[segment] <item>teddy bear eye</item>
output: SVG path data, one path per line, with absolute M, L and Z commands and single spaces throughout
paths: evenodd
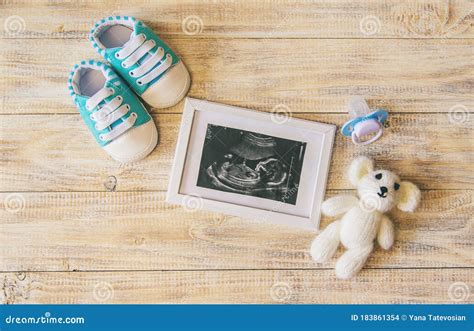
M 396 183 L 394 185 L 394 189 L 397 190 L 400 188 L 400 184 Z
M 379 180 L 382 178 L 382 173 L 379 173 L 375 175 L 375 177 L 378 181 Z

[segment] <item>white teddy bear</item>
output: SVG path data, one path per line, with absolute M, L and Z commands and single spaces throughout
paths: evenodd
M 419 203 L 421 195 L 420 190 L 412 183 L 400 180 L 396 174 L 386 170 L 374 170 L 373 161 L 365 157 L 359 157 L 352 162 L 349 172 L 349 180 L 357 189 L 360 200 L 350 195 L 341 195 L 330 198 L 322 204 L 322 214 L 329 216 L 338 216 L 344 214 L 341 219 L 330 224 L 314 240 L 311 247 L 311 254 L 314 260 L 320 263 L 328 261 L 335 253 L 340 242 L 347 250 L 338 260 L 336 264 L 336 276 L 341 279 L 347 279 L 352 277 L 360 271 L 373 249 L 376 237 L 380 246 L 386 250 L 390 249 L 394 242 L 394 230 L 393 225 L 389 218 L 384 214 L 396 206 L 402 211 L 413 212 Z

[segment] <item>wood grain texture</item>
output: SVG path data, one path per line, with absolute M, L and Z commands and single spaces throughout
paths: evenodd
M 130 1 L 60 1 L 52 0 L 0 1 L 0 113 L 0 303 L 438 303 L 456 303 L 449 289 L 457 282 L 463 287 L 463 303 L 473 303 L 474 266 L 473 235 L 474 134 L 472 130 L 474 18 L 472 1 L 456 0 L 366 0 L 362 1 L 250 0 L 192 0 Z M 193 78 L 189 96 L 269 112 L 283 109 L 294 117 L 341 125 L 348 119 L 345 103 L 352 94 L 364 95 L 372 107 L 386 108 L 390 113 L 391 126 L 376 144 L 359 148 L 337 134 L 326 196 L 353 192 L 344 174 L 351 159 L 363 153 L 374 158 L 378 167 L 389 168 L 422 187 L 422 204 L 415 214 L 391 212 L 397 228 L 397 242 L 388 253 L 378 248 L 357 278 L 346 282 L 334 279 L 334 261 L 319 266 L 312 261 L 307 250 L 316 233 L 254 222 L 234 217 L 165 204 L 164 199 L 181 117 L 182 103 L 165 110 L 152 109 L 161 136 L 157 149 L 143 161 L 123 166 L 109 159 L 94 142 L 70 100 L 65 83 L 72 65 L 85 58 L 99 58 L 85 38 L 96 20 L 109 15 L 133 15 L 145 20 L 183 59 Z M 324 217 L 322 228 L 333 220 Z
M 323 265 L 314 264 L 309 255 L 309 248 L 316 233 L 280 226 L 268 225 L 219 214 L 166 204 L 164 200 L 165 193 L 155 192 L 90 192 L 86 193 L 46 193 L 0 194 L 0 257 L 0 271 L 63 271 L 86 270 L 181 270 L 216 269 L 334 268 L 334 260 Z M 425 191 L 418 211 L 412 214 L 394 211 L 390 214 L 397 227 L 397 242 L 391 251 L 377 249 L 367 264 L 367 268 L 448 267 L 474 267 L 472 214 L 474 210 L 473 191 Z M 333 220 L 323 217 L 322 229 Z M 330 191 L 329 196 L 344 192 Z
M 470 294 L 470 286 L 474 280 L 474 269 L 429 269 L 423 270 L 397 269 L 362 271 L 356 279 L 345 281 L 335 279 L 332 270 L 236 270 L 232 271 L 122 272 L 26 273 L 6 273 L 0 274 L 4 291 L 0 291 L 0 300 L 5 303 L 61 303 L 65 304 L 80 303 L 255 303 L 304 303 L 373 304 L 428 303 L 432 304 L 447 303 L 474 303 L 474 295 Z M 454 283 L 468 285 L 454 296 L 452 292 Z
M 181 116 L 174 114 L 154 115 L 160 134 L 160 141 L 155 151 L 145 159 L 137 163 L 123 165 L 112 160 L 95 143 L 79 115 L 2 115 L 0 125 L 0 155 L 0 191 L 107 191 L 103 184 L 109 176 L 115 176 L 118 182 L 116 189 L 120 191 L 135 191 L 146 190 L 161 191 L 166 190 L 180 124 Z M 424 189 L 473 189 L 474 152 L 472 124 L 473 117 L 468 114 L 458 119 L 452 119 L 449 114 L 431 114 L 427 116 L 408 114 L 391 116 L 391 127 L 377 143 L 356 149 L 350 139 L 337 134 L 332 159 L 328 185 L 328 189 L 348 189 L 352 188 L 345 175 L 350 161 L 359 154 L 366 154 L 374 158 L 378 167 L 391 169 L 407 180 L 411 180 Z M 341 125 L 347 120 L 347 115 L 315 114 L 296 114 L 295 117 Z
M 283 39 L 270 40 L 168 39 L 170 45 L 180 54 L 191 73 L 192 83 L 189 95 L 198 98 L 265 111 L 271 111 L 281 105 L 292 112 L 342 113 L 347 114 L 346 101 L 352 95 L 364 95 L 373 107 L 382 107 L 393 113 L 448 113 L 459 109 L 467 113 L 474 108 L 474 98 L 472 94 L 474 83 L 473 40 L 305 40 Z M 47 113 L 78 113 L 66 88 L 67 77 L 74 64 L 88 58 L 100 58 L 86 40 L 63 39 L 59 40 L 37 40 L 34 47 L 24 47 L 23 43 L 13 40 L 4 40 L 0 52 L 0 114 Z M 158 111 L 163 112 L 182 112 L 182 106 Z
M 426 0 L 422 1 L 374 0 L 358 1 L 356 6 L 351 0 L 330 1 L 284 0 L 241 1 L 229 0 L 191 0 L 178 2 L 171 0 L 154 1 L 142 0 L 134 1 L 133 6 L 127 1 L 50 1 L 3 1 L 1 23 L 7 27 L 1 36 L 7 38 L 85 38 L 96 20 L 111 15 L 132 15 L 142 19 L 162 36 L 181 36 L 190 35 L 195 38 L 205 37 L 234 38 L 371 38 L 473 38 L 473 2 L 465 0 Z

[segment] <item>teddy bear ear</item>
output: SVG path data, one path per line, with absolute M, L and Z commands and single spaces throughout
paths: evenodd
M 400 187 L 399 200 L 397 206 L 400 210 L 407 212 L 413 212 L 419 204 L 421 197 L 421 193 L 417 186 L 410 182 L 405 181 L 400 183 Z
M 374 167 L 374 164 L 372 160 L 367 157 L 363 156 L 361 156 L 352 161 L 349 171 L 349 179 L 351 183 L 355 186 L 357 186 L 359 181 L 367 174 L 372 171 L 373 171 Z

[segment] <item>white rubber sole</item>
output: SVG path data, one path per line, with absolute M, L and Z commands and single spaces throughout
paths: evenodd
M 189 90 L 191 79 L 188 71 L 182 61 L 181 61 L 167 72 L 166 75 L 153 85 L 146 90 L 141 96 L 141 97 L 146 103 L 155 108 L 167 108 L 173 106 L 183 99 Z
M 156 146 L 158 141 L 158 133 L 152 118 L 150 121 L 127 132 L 112 142 L 102 148 L 113 158 L 113 159 L 122 163 L 127 163 L 139 161 L 151 153 Z

